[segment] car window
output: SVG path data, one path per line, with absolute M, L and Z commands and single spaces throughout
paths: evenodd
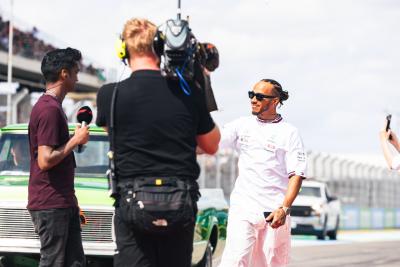
M 28 138 L 27 134 L 3 133 L 0 139 L 0 175 L 29 175 L 30 163 L 30 158 Z M 109 149 L 109 145 L 107 136 L 99 136 L 91 135 L 88 143 L 83 148 L 81 153 L 78 153 L 76 148 L 75 151 L 76 166 L 75 175 L 81 177 L 104 177 L 108 167 L 108 159 L 106 155 Z
M 321 197 L 321 191 L 320 187 L 316 187 L 302 186 L 301 191 L 300 189 L 299 195 L 306 196 L 317 197 Z
M 77 167 L 75 171 L 76 176 L 85 177 L 94 177 L 92 176 L 101 177 L 105 177 L 105 174 L 108 168 L 108 159 L 106 155 L 109 150 L 109 144 L 107 136 L 95 136 L 91 135 L 88 144 L 84 145 L 81 153 L 78 153 L 76 148 L 75 151 L 75 156 Z
M 0 174 L 24 174 L 29 173 L 30 163 L 30 159 L 28 141 L 26 134 L 2 134 L 0 141 Z

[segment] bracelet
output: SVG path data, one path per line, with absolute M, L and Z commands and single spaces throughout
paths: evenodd
M 290 214 L 291 208 L 290 207 L 280 206 L 279 209 L 282 209 L 284 212 L 286 216 Z

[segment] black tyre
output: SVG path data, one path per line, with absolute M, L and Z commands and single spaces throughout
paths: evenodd
M 330 240 L 337 240 L 337 233 L 339 226 L 340 221 L 339 216 L 337 216 L 336 225 L 334 230 L 328 232 L 327 234 Z
M 213 249 L 210 243 L 208 243 L 203 257 L 201 261 L 198 263 L 197 267 L 212 267 L 212 249 Z
M 325 240 L 325 238 L 327 234 L 327 218 L 325 215 L 324 225 L 322 230 L 321 231 L 317 231 L 316 235 L 318 240 Z
M 0 267 L 7 267 L 10 265 L 7 264 L 7 260 L 5 256 L 0 256 Z

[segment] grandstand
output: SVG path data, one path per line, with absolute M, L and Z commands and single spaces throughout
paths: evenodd
M 17 91 L 12 97 L 12 118 L 10 122 L 15 123 L 27 122 L 28 121 L 32 103 L 32 96 L 35 100 L 35 93 L 43 92 L 44 88 L 44 84 L 40 70 L 40 63 L 45 53 L 58 47 L 40 38 L 38 29 L 34 27 L 29 30 L 22 30 L 14 26 L 13 33 L 13 60 L 12 81 L 19 84 Z M 104 69 L 96 68 L 90 63 L 81 65 L 81 71 L 79 75 L 79 81 L 76 86 L 76 93 L 67 95 L 72 101 L 67 101 L 69 104 L 66 111 L 67 115 L 71 114 L 70 120 L 73 121 L 72 114 L 75 114 L 71 108 L 80 107 L 79 102 L 89 102 L 93 106 L 96 93 L 99 88 L 105 81 Z M 0 82 L 5 82 L 7 78 L 8 43 L 9 33 L 9 21 L 4 20 L 0 14 Z M 7 97 L 0 92 L 0 127 L 4 126 L 6 122 L 7 101 Z

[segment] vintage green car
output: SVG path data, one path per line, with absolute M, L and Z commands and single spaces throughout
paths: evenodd
M 1 129 L 0 144 L 0 267 L 7 266 L 37 266 L 38 262 L 40 244 L 37 236 L 34 231 L 30 216 L 26 209 L 30 159 L 26 124 L 19 124 L 5 127 Z M 80 207 L 85 213 L 88 223 L 82 226 L 83 245 L 89 266 L 112 266 L 112 257 L 115 248 L 112 219 L 113 213 L 113 202 L 108 193 L 108 182 L 105 176 L 107 170 L 108 162 L 106 155 L 109 147 L 107 136 L 102 128 L 90 126 L 90 140 L 81 153 L 75 152 L 77 165 L 75 183 L 75 188 Z M 225 200 L 221 189 L 201 189 L 202 196 L 198 204 L 199 208 L 194 239 L 193 266 L 212 266 L 213 259 L 220 257 L 225 243 L 228 205 Z M 73 133 L 74 126 L 70 124 L 70 132 Z

